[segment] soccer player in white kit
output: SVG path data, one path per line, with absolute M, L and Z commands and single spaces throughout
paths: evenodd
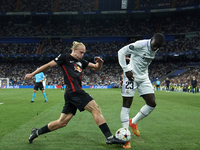
M 153 111 L 156 106 L 154 91 L 154 90 L 148 75 L 148 67 L 153 59 L 154 59 L 156 53 L 163 44 L 165 40 L 165 36 L 161 33 L 156 33 L 151 39 L 143 40 L 139 40 L 135 42 L 125 46 L 118 51 L 118 59 L 119 63 L 123 70 L 123 83 L 122 88 L 123 106 L 122 108 L 120 118 L 121 116 L 122 127 L 127 128 L 128 130 L 129 125 L 132 129 L 132 131 L 136 136 L 140 136 L 140 133 L 137 127 L 137 122 L 145 117 L 146 117 Z M 129 113 L 133 98 L 136 90 L 137 90 L 139 94 L 146 102 L 146 103 L 140 110 L 136 115 L 134 118 L 129 119 Z M 129 54 L 131 54 L 129 64 L 126 63 L 126 61 L 125 56 Z M 130 141 L 123 145 L 123 148 L 131 148 Z
M 45 76 L 42 82 L 43 84 L 44 90 L 45 92 L 46 82 L 46 76 Z

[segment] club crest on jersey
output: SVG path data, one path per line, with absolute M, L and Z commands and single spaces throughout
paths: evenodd
M 134 50 L 134 46 L 132 45 L 130 45 L 129 48 L 130 50 Z
M 79 72 L 82 72 L 82 69 L 80 68 L 81 67 L 75 64 L 74 65 L 74 69 Z
M 82 63 L 81 62 L 77 62 L 76 64 L 81 67 L 82 67 Z

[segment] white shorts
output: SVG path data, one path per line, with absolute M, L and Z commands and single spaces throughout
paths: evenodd
M 149 78 L 147 78 L 144 80 L 137 80 L 139 81 L 135 80 L 136 81 L 132 82 L 129 80 L 128 79 L 125 75 L 124 73 L 123 78 L 122 93 L 121 93 L 123 97 L 133 97 L 135 93 L 136 89 L 141 97 L 141 95 L 143 95 L 147 94 L 154 93 L 154 89 Z

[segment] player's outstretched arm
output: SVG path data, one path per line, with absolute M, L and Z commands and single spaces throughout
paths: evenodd
M 96 57 L 95 64 L 90 62 L 89 63 L 87 67 L 87 69 L 89 69 L 93 70 L 98 71 L 102 68 L 103 64 L 104 61 L 99 57 Z
M 130 67 L 129 69 L 126 61 L 126 60 L 130 61 L 130 59 L 127 55 L 128 53 L 128 49 L 126 45 L 125 47 L 121 48 L 118 52 L 118 60 L 120 65 L 125 73 L 127 78 L 131 81 L 134 81 L 133 73 L 131 72 Z
M 38 68 L 33 72 L 29 74 L 26 74 L 25 79 L 26 80 L 30 79 L 31 78 L 38 73 L 42 72 L 49 69 L 50 68 L 51 68 L 57 65 L 57 64 L 53 59 L 52 61 Z

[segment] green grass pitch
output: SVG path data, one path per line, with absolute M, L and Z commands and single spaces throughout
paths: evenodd
M 64 92 L 59 89 L 46 89 L 46 92 L 49 103 L 44 103 L 44 98 L 40 91 L 36 92 L 35 103 L 30 103 L 32 96 L 33 89 L 0 89 L 0 150 L 81 150 L 109 150 L 124 149 L 119 145 L 106 145 L 104 136 L 101 132 L 99 128 L 95 123 L 90 113 L 86 111 L 82 112 L 77 111 L 77 114 L 72 119 L 67 126 L 61 129 L 42 135 L 34 140 L 32 144 L 29 144 L 28 139 L 32 128 L 35 127 L 40 128 L 52 121 L 58 119 L 62 110 L 64 103 Z M 150 115 L 139 122 L 138 127 L 141 134 L 139 138 L 132 134 L 131 144 L 133 150 L 196 150 L 200 149 L 200 94 L 168 92 L 162 91 L 155 91 L 157 107 Z M 100 107 L 109 127 L 114 135 L 116 130 L 121 127 L 120 114 L 122 104 L 121 89 L 86 89 L 85 91 L 92 95 L 92 96 Z M 134 117 L 135 115 L 145 103 L 143 99 L 136 93 L 130 112 L 130 117 Z

